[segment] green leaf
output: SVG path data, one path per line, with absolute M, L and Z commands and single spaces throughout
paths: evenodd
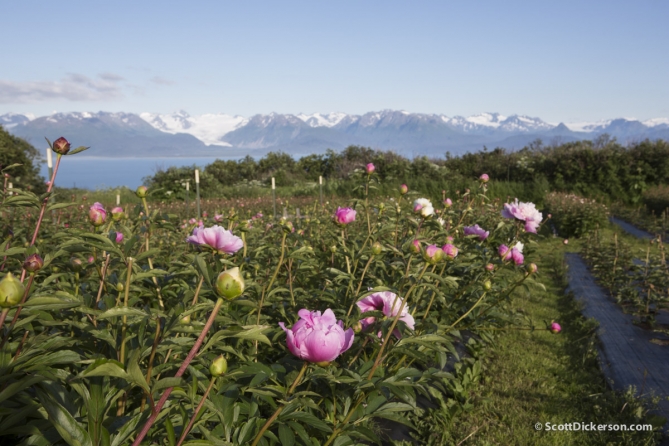
M 279 427 L 279 438 L 282 446 L 293 446 L 295 443 L 295 435 L 290 427 L 282 423 Z
M 68 156 L 76 154 L 84 151 L 90 148 L 91 147 L 80 146 L 73 150 L 69 151 L 66 155 Z
M 122 316 L 131 316 L 148 317 L 149 315 L 145 312 L 136 308 L 128 307 L 116 307 L 111 309 L 104 312 L 97 316 L 98 320 Z
M 36 391 L 37 396 L 47 413 L 49 420 L 56 429 L 64 441 L 73 446 L 93 446 L 91 439 L 86 431 L 65 408 L 61 405 L 47 392 L 37 386 Z

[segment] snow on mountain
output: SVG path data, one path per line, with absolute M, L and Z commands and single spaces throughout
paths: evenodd
M 23 124 L 35 119 L 35 115 L 31 114 L 23 114 L 10 113 L 0 116 L 0 125 L 8 130 L 18 125 Z
M 585 132 L 590 133 L 599 131 L 607 127 L 613 120 L 609 119 L 610 120 L 590 121 L 575 122 L 569 123 L 565 123 L 568 128 L 573 131 L 580 132 Z
M 641 122 L 643 124 L 648 127 L 667 126 L 669 126 L 669 118 L 653 118 Z
M 304 122 L 311 127 L 326 127 L 330 128 L 336 125 L 349 115 L 339 112 L 335 112 L 327 114 L 315 113 L 310 115 L 302 114 L 295 115 Z
M 518 132 L 522 133 L 549 130 L 555 126 L 545 122 L 538 118 L 534 118 L 520 115 L 505 116 L 498 113 L 482 113 L 468 117 L 456 116 L 451 118 L 442 115 L 441 119 L 446 123 L 453 127 L 466 133 L 488 132 L 493 130 L 497 130 L 507 132 Z
M 196 116 L 191 116 L 183 110 L 175 113 L 169 114 L 141 113 L 139 116 L 155 128 L 164 132 L 173 134 L 180 133 L 187 133 L 197 138 L 208 145 L 230 146 L 230 144 L 221 140 L 224 135 L 245 125 L 248 123 L 248 119 L 240 116 L 233 116 L 221 113 L 213 114 L 204 114 Z

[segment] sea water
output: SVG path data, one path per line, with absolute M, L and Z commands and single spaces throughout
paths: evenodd
M 154 175 L 157 171 L 166 169 L 172 166 L 178 167 L 195 165 L 202 169 L 217 159 L 240 159 L 236 157 L 229 158 L 223 157 L 196 157 L 190 158 L 186 157 L 154 158 L 119 158 L 97 157 L 75 155 L 62 157 L 56 179 L 56 185 L 62 187 L 72 187 L 83 188 L 92 190 L 126 186 L 133 189 L 143 184 L 143 178 Z M 46 179 L 48 175 L 48 169 L 45 161 L 41 166 L 40 174 Z

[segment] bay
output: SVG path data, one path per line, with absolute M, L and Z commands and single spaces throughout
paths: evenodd
M 143 184 L 141 180 L 145 177 L 154 175 L 159 169 L 166 169 L 172 166 L 178 167 L 195 165 L 202 168 L 218 159 L 240 159 L 236 157 L 229 158 L 221 157 L 196 157 L 142 158 L 116 158 L 81 156 L 74 155 L 63 157 L 60 164 L 56 179 L 56 185 L 60 187 L 74 187 L 92 190 L 126 186 L 133 189 Z M 46 180 L 48 176 L 48 169 L 45 161 L 41 166 L 40 173 Z

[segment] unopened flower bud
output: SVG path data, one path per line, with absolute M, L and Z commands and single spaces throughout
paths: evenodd
M 222 272 L 218 277 L 216 281 L 216 289 L 219 295 L 227 300 L 231 300 L 237 298 L 243 293 L 245 286 L 244 280 L 241 276 L 239 268 L 237 267 Z
M 81 271 L 83 263 L 81 259 L 74 257 L 70 259 L 70 267 L 71 267 L 73 271 L 77 272 Z
M 209 369 L 212 376 L 217 377 L 222 375 L 226 373 L 228 366 L 227 361 L 223 355 L 218 356 L 211 364 Z
M 147 194 L 148 190 L 149 189 L 145 186 L 139 186 L 136 190 L 136 196 L 139 198 L 145 198 Z
M 417 254 L 421 252 L 421 244 L 418 240 L 414 239 L 411 243 L 409 247 L 410 252 L 414 254 Z
M 564 245 L 567 245 L 569 241 L 567 240 L 569 239 L 564 239 L 563 242 Z
M 483 284 L 484 289 L 487 291 L 491 290 L 492 286 L 492 284 L 490 280 L 486 280 Z
M 44 263 L 43 259 L 39 255 L 35 253 L 26 258 L 23 264 L 23 268 L 27 271 L 31 273 L 37 272 L 43 267 Z
M 372 245 L 371 250 L 374 255 L 380 255 L 383 249 L 382 245 L 378 242 L 376 242 Z
M 401 195 L 404 195 L 408 193 L 408 186 L 406 184 L 402 184 L 399 189 Z
M 329 248 L 332 253 L 336 253 L 337 250 L 337 246 L 335 245 L 333 245 Z
M 479 181 L 482 183 L 487 183 L 489 181 L 489 177 L 488 175 L 484 173 L 479 177 Z
M 92 225 L 98 227 L 104 224 L 106 220 L 107 216 L 106 211 L 104 207 L 101 203 L 96 202 L 90 207 L 89 214 L 89 220 Z
M 560 324 L 556 322 L 552 322 L 550 326 L 550 330 L 553 334 L 557 334 L 560 333 L 561 329 L 561 328 Z
M 8 273 L 0 282 L 0 307 L 5 308 L 9 308 L 18 304 L 21 300 L 25 292 L 25 288 L 21 281 L 15 278 L 11 273 Z
M 184 325 L 189 325 L 191 322 L 191 316 L 190 314 L 186 316 L 185 316 L 179 320 L 179 324 Z
M 429 264 L 433 265 L 438 263 L 443 260 L 444 256 L 444 252 L 441 248 L 434 245 L 430 245 L 426 247 L 423 256 L 424 260 Z
M 124 216 L 125 215 L 122 207 L 115 207 L 111 210 L 112 218 L 115 221 L 120 221 Z
M 71 146 L 69 142 L 63 137 L 59 138 L 53 142 L 53 151 L 61 155 L 66 155 L 69 151 Z
M 536 264 L 535 263 L 531 263 L 526 267 L 528 272 L 528 273 L 533 274 L 537 272 L 538 270 L 538 268 Z
M 375 171 L 375 167 L 373 163 L 370 163 L 366 165 L 365 169 L 367 174 L 370 175 Z
M 358 334 L 359 333 L 361 332 L 363 328 L 361 323 L 362 322 L 358 321 L 357 322 L 353 324 L 351 328 L 353 329 L 354 333 Z
M 485 267 L 486 270 L 490 272 L 492 272 L 494 269 L 494 265 L 492 263 L 488 263 Z
M 119 292 L 123 292 L 124 290 L 124 284 L 120 282 L 118 282 L 116 286 L 116 290 Z

